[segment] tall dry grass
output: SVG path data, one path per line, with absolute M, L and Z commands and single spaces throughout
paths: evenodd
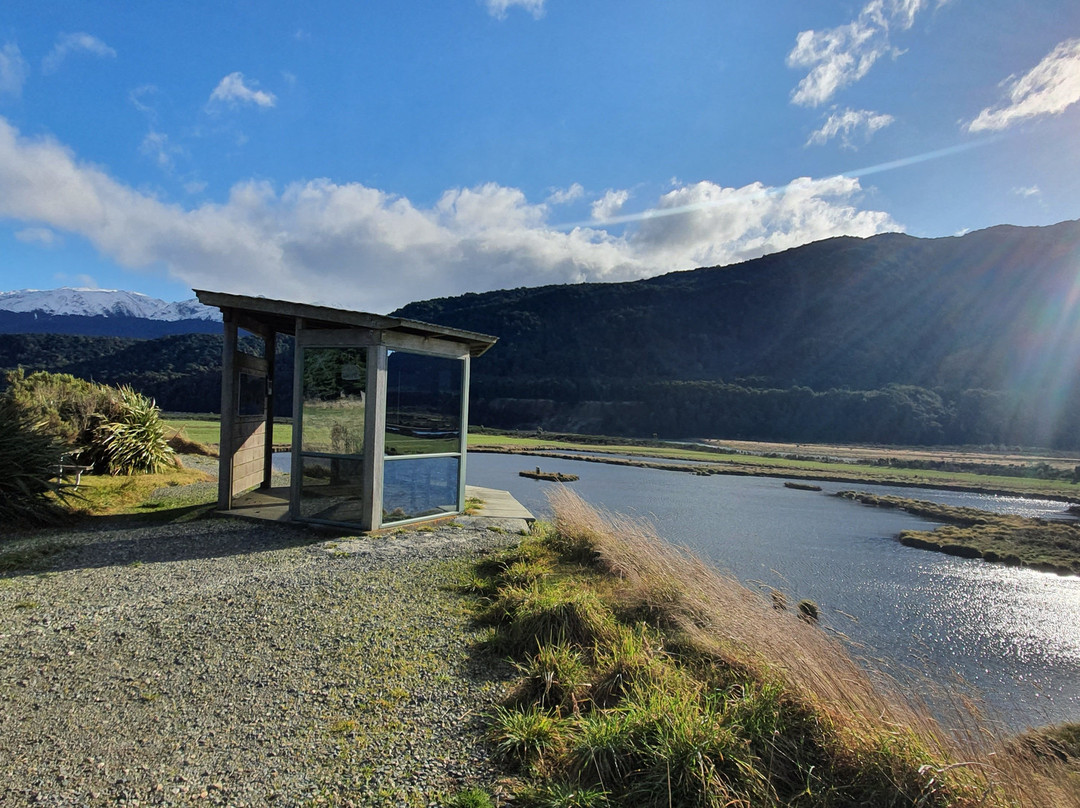
M 1080 808 L 1080 771 L 1034 743 L 1019 743 L 1003 736 L 996 725 L 984 719 L 963 694 L 943 687 L 934 697 L 935 706 L 948 709 L 947 730 L 931 713 L 925 702 L 886 675 L 870 671 L 854 660 L 842 640 L 775 607 L 773 602 L 708 564 L 689 551 L 664 540 L 648 522 L 595 509 L 564 487 L 550 493 L 557 549 L 566 556 L 590 561 L 620 582 L 613 592 L 622 609 L 647 615 L 650 621 L 679 637 L 699 652 L 762 682 L 777 684 L 823 719 L 835 736 L 835 754 L 849 757 L 851 767 L 888 765 L 894 769 L 883 774 L 898 781 L 917 777 L 924 794 L 951 783 L 950 793 L 963 794 L 957 805 L 1006 805 L 1030 808 Z

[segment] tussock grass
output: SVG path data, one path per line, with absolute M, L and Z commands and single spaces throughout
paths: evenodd
M 868 675 L 836 638 L 690 554 L 660 539 L 650 524 L 595 510 L 564 488 L 551 495 L 554 524 L 477 569 L 492 582 L 485 596 L 485 618 L 497 626 L 497 646 L 514 660 L 523 676 L 516 689 L 491 717 L 491 735 L 497 754 L 517 768 L 530 785 L 519 796 L 532 805 L 735 806 L 1031 806 L 1080 806 L 1075 771 L 1068 766 L 1071 731 L 1058 732 L 1059 743 L 1002 741 L 971 713 L 959 712 L 955 728 L 942 729 L 923 705 L 906 697 L 889 678 Z

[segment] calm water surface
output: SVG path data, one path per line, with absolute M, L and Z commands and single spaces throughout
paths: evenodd
M 1008 567 L 904 547 L 892 539 L 903 528 L 932 528 L 934 524 L 905 513 L 876 509 L 826 494 L 852 488 L 1031 516 L 1063 517 L 1065 503 L 883 486 L 822 483 L 823 493 L 786 489 L 780 479 L 689 474 L 547 458 L 475 453 L 468 457 L 468 483 L 507 490 L 541 518 L 548 512 L 544 491 L 552 485 L 519 477 L 517 471 L 536 467 L 581 475 L 570 487 L 594 506 L 652 520 L 667 539 L 690 547 L 751 585 L 784 589 L 792 599 L 810 598 L 819 604 L 828 626 L 849 636 L 859 652 L 905 680 L 907 667 L 943 682 L 955 672 L 982 693 L 991 709 L 1013 727 L 1080 719 L 1080 579 Z

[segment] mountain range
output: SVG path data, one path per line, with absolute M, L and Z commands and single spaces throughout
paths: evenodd
M 220 312 L 215 308 L 204 306 L 195 299 L 171 303 L 141 294 L 127 291 L 78 288 L 61 288 L 50 290 L 25 290 L 0 292 L 0 333 L 48 333 L 140 337 L 147 338 L 182 333 L 215 333 L 220 330 Z
M 1000 444 L 1071 448 L 1080 446 L 1080 221 L 1037 228 L 1002 226 L 951 238 L 923 239 L 900 234 L 833 238 L 731 266 L 694 269 L 627 283 L 562 285 L 469 294 L 408 304 L 394 315 L 497 335 L 499 343 L 473 364 L 470 422 L 487 426 L 663 437 L 705 436 L 923 444 Z M 167 409 L 215 410 L 214 347 L 221 336 L 179 335 L 150 341 L 135 327 L 198 326 L 187 330 L 217 332 L 221 326 L 207 319 L 154 320 L 123 315 L 6 312 L 0 294 L 0 332 L 7 314 L 61 323 L 123 326 L 122 330 L 82 332 L 144 339 L 59 345 L 57 337 L 0 337 L 0 367 L 22 364 L 144 386 Z M 288 378 L 278 377 L 279 413 L 288 409 Z M 288 375 L 289 345 L 278 346 L 282 370 Z

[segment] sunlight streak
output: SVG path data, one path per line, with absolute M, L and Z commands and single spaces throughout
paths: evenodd
M 754 188 L 754 184 L 745 187 L 753 190 L 743 193 L 735 193 L 722 200 L 710 200 L 679 206 L 653 208 L 638 212 L 582 221 L 551 225 L 554 230 L 571 230 L 579 228 L 600 228 L 638 222 L 711 208 L 744 203 L 750 201 L 784 194 L 796 183 L 805 182 L 805 178 L 800 178 L 782 186 Z M 851 179 L 857 179 L 875 174 L 894 170 L 962 153 L 972 149 L 990 144 L 1001 139 L 1004 135 L 995 135 L 952 146 L 841 173 L 833 176 Z

